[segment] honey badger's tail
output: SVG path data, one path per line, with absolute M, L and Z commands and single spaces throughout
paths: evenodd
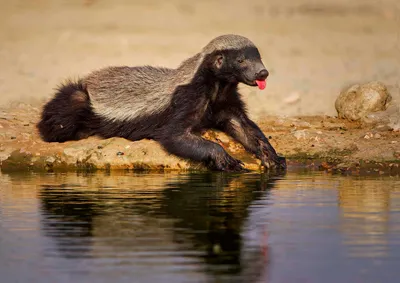
M 86 90 L 80 81 L 76 82 L 68 81 L 59 87 L 55 95 L 44 107 L 42 111 L 41 119 L 37 125 L 40 134 L 42 139 L 47 142 L 64 142 L 70 140 L 78 140 L 92 135 L 87 127 L 87 121 L 93 114 L 90 105 L 89 96 Z

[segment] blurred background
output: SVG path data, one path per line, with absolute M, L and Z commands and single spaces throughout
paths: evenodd
M 53 94 L 53 90 L 64 78 L 77 78 L 95 69 L 109 65 L 141 65 L 146 64 L 170 67 L 176 67 L 186 58 L 195 54 L 214 37 L 227 33 L 241 34 L 251 39 L 259 48 L 264 62 L 271 74 L 264 92 L 247 86 L 240 87 L 249 106 L 250 114 L 256 118 L 266 114 L 291 115 L 336 114 L 334 102 L 341 89 L 350 84 L 378 80 L 386 84 L 395 98 L 399 99 L 400 69 L 400 0 L 296 0 L 266 0 L 195 1 L 173 0 L 167 1 L 145 0 L 16 0 L 10 1 L 0 0 L 0 106 L 7 106 L 13 101 L 23 101 L 34 104 L 43 102 Z

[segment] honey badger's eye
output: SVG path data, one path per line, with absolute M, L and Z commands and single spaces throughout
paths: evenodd
M 239 63 L 243 63 L 244 62 L 244 58 L 240 58 L 236 61 Z

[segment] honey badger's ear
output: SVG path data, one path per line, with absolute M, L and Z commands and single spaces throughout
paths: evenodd
M 222 54 L 218 54 L 215 56 L 214 63 L 215 67 L 218 69 L 220 69 L 222 66 L 225 60 L 224 56 Z

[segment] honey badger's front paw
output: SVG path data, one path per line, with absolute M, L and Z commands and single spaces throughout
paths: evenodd
M 284 157 L 278 156 L 277 155 L 273 158 L 263 158 L 262 161 L 262 165 L 269 169 L 287 169 L 286 160 Z
M 287 168 L 286 159 L 285 157 L 278 156 L 275 152 L 271 152 L 269 149 L 265 148 L 264 149 L 261 158 L 262 165 L 269 169 L 285 169 Z
M 243 172 L 248 171 L 242 166 L 244 166 L 243 162 L 239 160 L 234 158 L 227 154 L 223 154 L 225 155 L 219 156 L 209 164 L 209 168 L 214 169 L 219 171 L 234 172 Z
M 281 156 L 277 156 L 277 163 L 280 168 L 285 169 L 287 168 L 286 158 Z

